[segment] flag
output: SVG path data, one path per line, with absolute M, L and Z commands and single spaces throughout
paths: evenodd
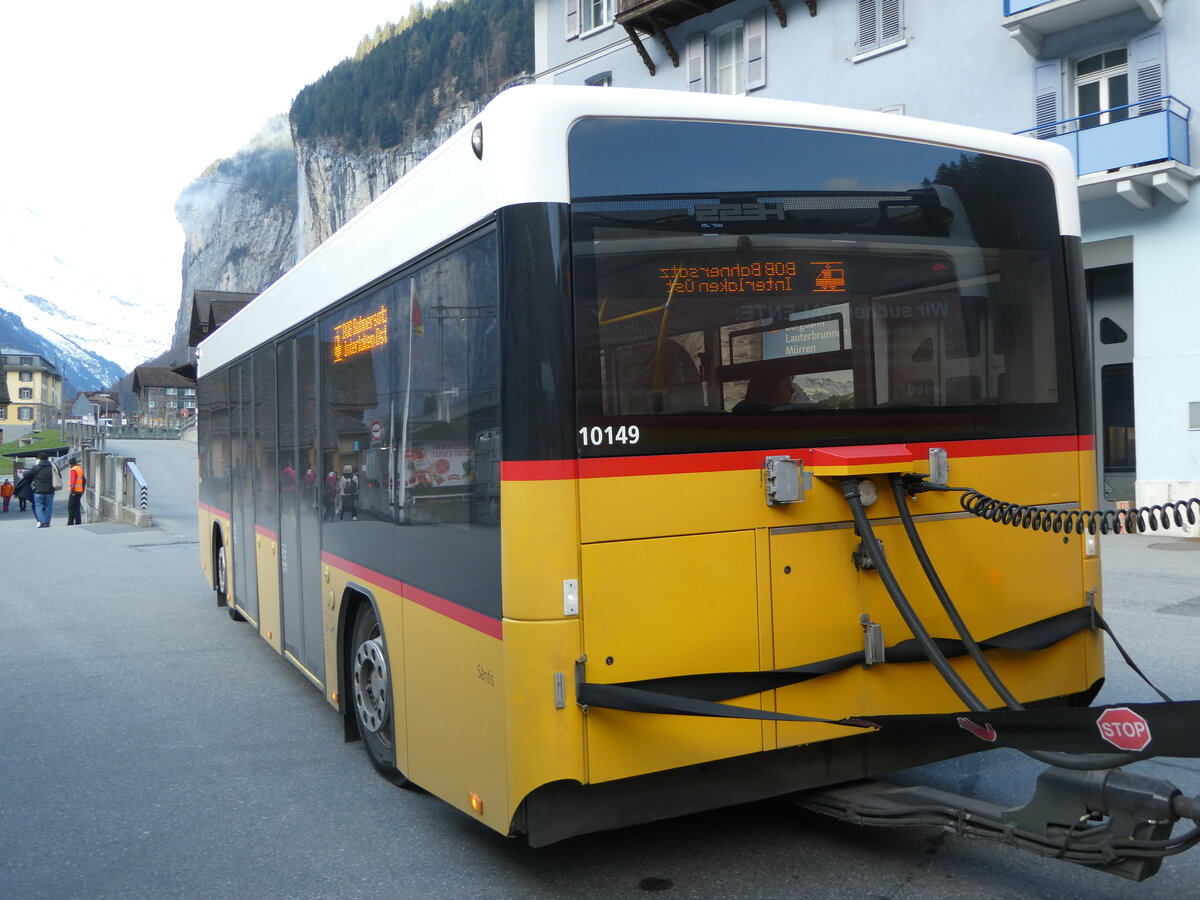
M 418 337 L 425 337 L 425 332 L 422 313 L 414 279 L 411 283 L 410 300 L 411 298 L 411 313 L 412 333 Z

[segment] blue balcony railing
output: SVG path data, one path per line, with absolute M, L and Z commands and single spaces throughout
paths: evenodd
M 1172 96 L 1165 96 L 1036 127 L 1018 133 L 1055 142 L 1071 150 L 1076 160 L 1077 176 L 1168 160 L 1190 165 L 1188 126 L 1190 108 Z
M 1004 0 L 1004 16 L 1012 16 L 1032 8 L 1051 2 L 1053 0 Z

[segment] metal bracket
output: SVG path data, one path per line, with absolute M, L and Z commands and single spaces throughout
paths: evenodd
M 586 678 L 585 670 L 585 666 L 587 659 L 587 654 L 579 656 L 575 663 L 575 675 L 577 704 L 580 708 L 582 713 L 586 715 L 588 711 L 588 705 L 584 703 L 580 703 L 578 699 L 580 688 L 585 682 Z
M 869 614 L 864 613 L 859 617 L 864 633 L 864 657 L 863 668 L 870 668 L 876 664 L 885 662 L 885 647 L 882 626 L 870 621 Z
M 876 568 L 875 563 L 867 549 L 865 540 L 860 539 L 858 546 L 852 553 L 852 561 L 857 571 L 872 570 Z M 876 539 L 881 552 L 883 551 L 883 541 Z
M 941 448 L 930 448 L 929 453 L 929 483 L 945 487 L 949 485 L 948 460 L 947 450 Z
M 776 506 L 796 502 L 803 502 L 805 489 L 812 487 L 812 474 L 804 471 L 803 462 L 788 456 L 769 456 L 764 459 L 764 467 L 766 474 L 766 498 L 768 506 Z

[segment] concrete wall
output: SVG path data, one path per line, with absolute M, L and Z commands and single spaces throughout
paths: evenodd
M 127 463 L 135 462 L 135 458 L 116 455 L 102 451 L 85 448 L 79 453 L 87 482 L 83 504 L 83 518 L 85 523 L 114 522 L 149 528 L 154 522 L 148 506 L 148 498 L 142 486 L 136 480 Z

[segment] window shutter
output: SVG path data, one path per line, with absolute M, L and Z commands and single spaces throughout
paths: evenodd
M 1061 120 L 1061 104 L 1062 82 L 1060 60 L 1050 60 L 1036 65 L 1034 74 L 1036 138 L 1044 138 L 1054 137 L 1058 132 L 1054 124 Z
M 571 40 L 578 37 L 580 33 L 580 6 L 581 0 L 566 0 L 566 40 Z
M 1140 105 L 1137 114 L 1142 115 L 1159 111 L 1166 108 L 1166 101 L 1149 102 L 1166 95 L 1164 42 L 1162 31 L 1154 31 L 1136 38 L 1132 44 L 1132 58 L 1136 81 L 1136 95 Z
M 858 0 L 858 17 L 859 21 L 858 46 L 859 51 L 871 49 L 878 44 L 877 15 L 877 8 L 878 0 Z
M 900 40 L 903 36 L 901 0 L 881 0 L 879 28 L 879 45 L 884 46 Z
M 765 87 L 766 83 L 766 12 L 764 8 L 750 13 L 745 19 L 743 32 L 744 44 L 744 56 L 746 63 L 746 73 L 745 88 L 749 91 Z
M 706 88 L 705 53 L 705 35 L 701 33 L 694 33 L 687 38 L 686 51 L 686 75 L 688 83 L 688 90 L 694 92 L 704 92 Z

